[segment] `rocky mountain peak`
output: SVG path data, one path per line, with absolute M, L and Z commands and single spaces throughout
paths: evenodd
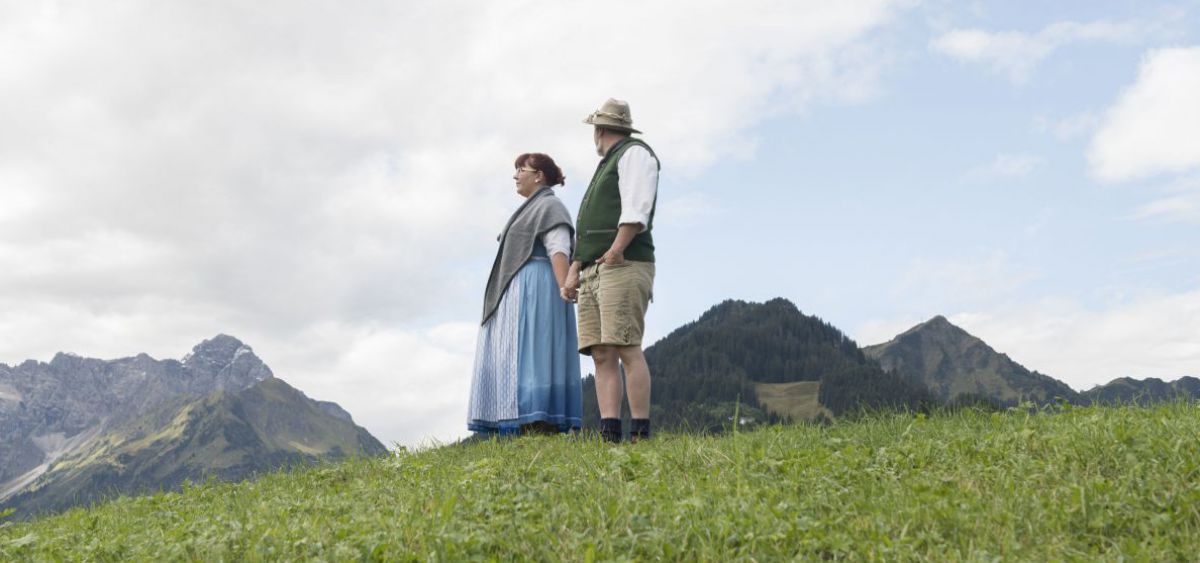
M 965 330 L 950 322 L 945 316 L 937 315 L 929 320 L 912 328 L 909 332 L 925 332 L 923 333 L 935 332 L 971 336 Z
M 193 347 L 192 351 L 184 359 L 184 364 L 194 359 L 229 363 L 238 350 L 249 347 L 235 337 L 224 334 L 219 334 L 211 338 L 205 340 Z
M 182 362 L 185 369 L 194 374 L 213 379 L 215 389 L 242 389 L 273 376 L 269 368 L 254 353 L 252 348 L 233 336 L 220 334 L 204 341 L 192 348 L 192 352 L 183 358 Z
M 932 327 L 939 327 L 943 328 L 950 327 L 956 327 L 944 316 L 939 314 L 924 323 L 926 325 Z
M 877 361 L 885 370 L 900 373 L 923 383 L 943 400 L 950 401 L 963 394 L 989 398 L 1001 404 L 1016 404 L 1023 400 L 1046 402 L 1059 398 L 1075 399 L 1078 394 L 1064 383 L 1039 373 L 1028 370 L 1004 354 L 996 351 L 984 341 L 952 323 L 941 314 L 913 327 L 887 342 L 865 348 L 864 353 Z
M 50 362 L 50 365 L 55 366 L 72 366 L 81 364 L 86 362 L 89 360 L 73 353 L 67 352 L 59 352 L 54 355 Z
M 181 480 L 206 477 L 238 478 L 285 464 L 360 453 L 379 453 L 386 449 L 364 430 L 354 425 L 348 413 L 336 405 L 317 403 L 273 376 L 269 368 L 239 339 L 223 334 L 199 343 L 182 361 L 158 361 L 145 354 L 107 361 L 59 353 L 49 364 L 29 361 L 12 370 L 0 368 L 0 511 L 9 506 L 32 511 L 91 502 L 119 491 L 153 490 L 176 487 Z
M 901 343 L 907 346 L 924 346 L 933 345 L 958 349 L 980 345 L 987 346 L 986 344 L 965 330 L 952 323 L 945 317 L 941 315 L 937 315 L 929 320 L 919 324 L 902 333 L 887 344 L 894 344 Z

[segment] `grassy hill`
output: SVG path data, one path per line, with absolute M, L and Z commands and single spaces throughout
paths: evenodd
M 776 426 L 718 437 L 665 434 L 648 443 L 610 447 L 591 437 L 552 436 L 470 444 L 334 463 L 271 474 L 251 482 L 192 485 L 180 492 L 128 498 L 35 521 L 0 525 L 0 559 L 138 560 L 419 559 L 644 559 L 697 560 L 817 558 L 970 560 L 1013 559 L 1023 560 L 1072 559 L 1190 560 L 1200 547 L 1200 405 L 1179 402 L 1150 407 L 1084 407 L 1036 414 L 1018 410 L 992 414 L 968 410 L 942 416 L 884 415 L 829 425 Z

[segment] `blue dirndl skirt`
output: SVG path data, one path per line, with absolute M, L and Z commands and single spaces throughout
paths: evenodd
M 560 298 L 559 289 L 550 264 L 543 251 L 530 259 L 517 273 L 503 296 L 495 313 L 479 330 L 467 421 L 469 430 L 481 433 L 506 435 L 520 433 L 521 426 L 538 422 L 546 423 L 562 432 L 582 428 L 580 360 L 574 306 Z

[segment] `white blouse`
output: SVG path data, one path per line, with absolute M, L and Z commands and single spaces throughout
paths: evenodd
M 561 253 L 570 260 L 571 237 L 569 228 L 563 224 L 547 232 L 541 237 L 541 241 L 545 247 L 548 255 L 552 257 L 557 253 Z

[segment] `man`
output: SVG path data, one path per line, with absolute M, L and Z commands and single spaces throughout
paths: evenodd
M 630 440 L 635 442 L 650 437 L 650 374 L 642 349 L 645 313 L 652 295 L 655 261 L 652 232 L 660 164 L 652 149 L 642 140 L 630 136 L 635 132 L 628 104 L 622 100 L 610 99 L 583 121 L 593 126 L 593 141 L 601 160 L 585 193 L 577 216 L 576 253 L 562 290 L 563 299 L 578 301 L 579 353 L 593 356 L 602 435 L 609 442 L 620 442 L 623 434 L 620 414 L 623 392 L 628 398 L 631 416 Z M 624 385 L 621 376 L 622 364 L 624 368 Z

